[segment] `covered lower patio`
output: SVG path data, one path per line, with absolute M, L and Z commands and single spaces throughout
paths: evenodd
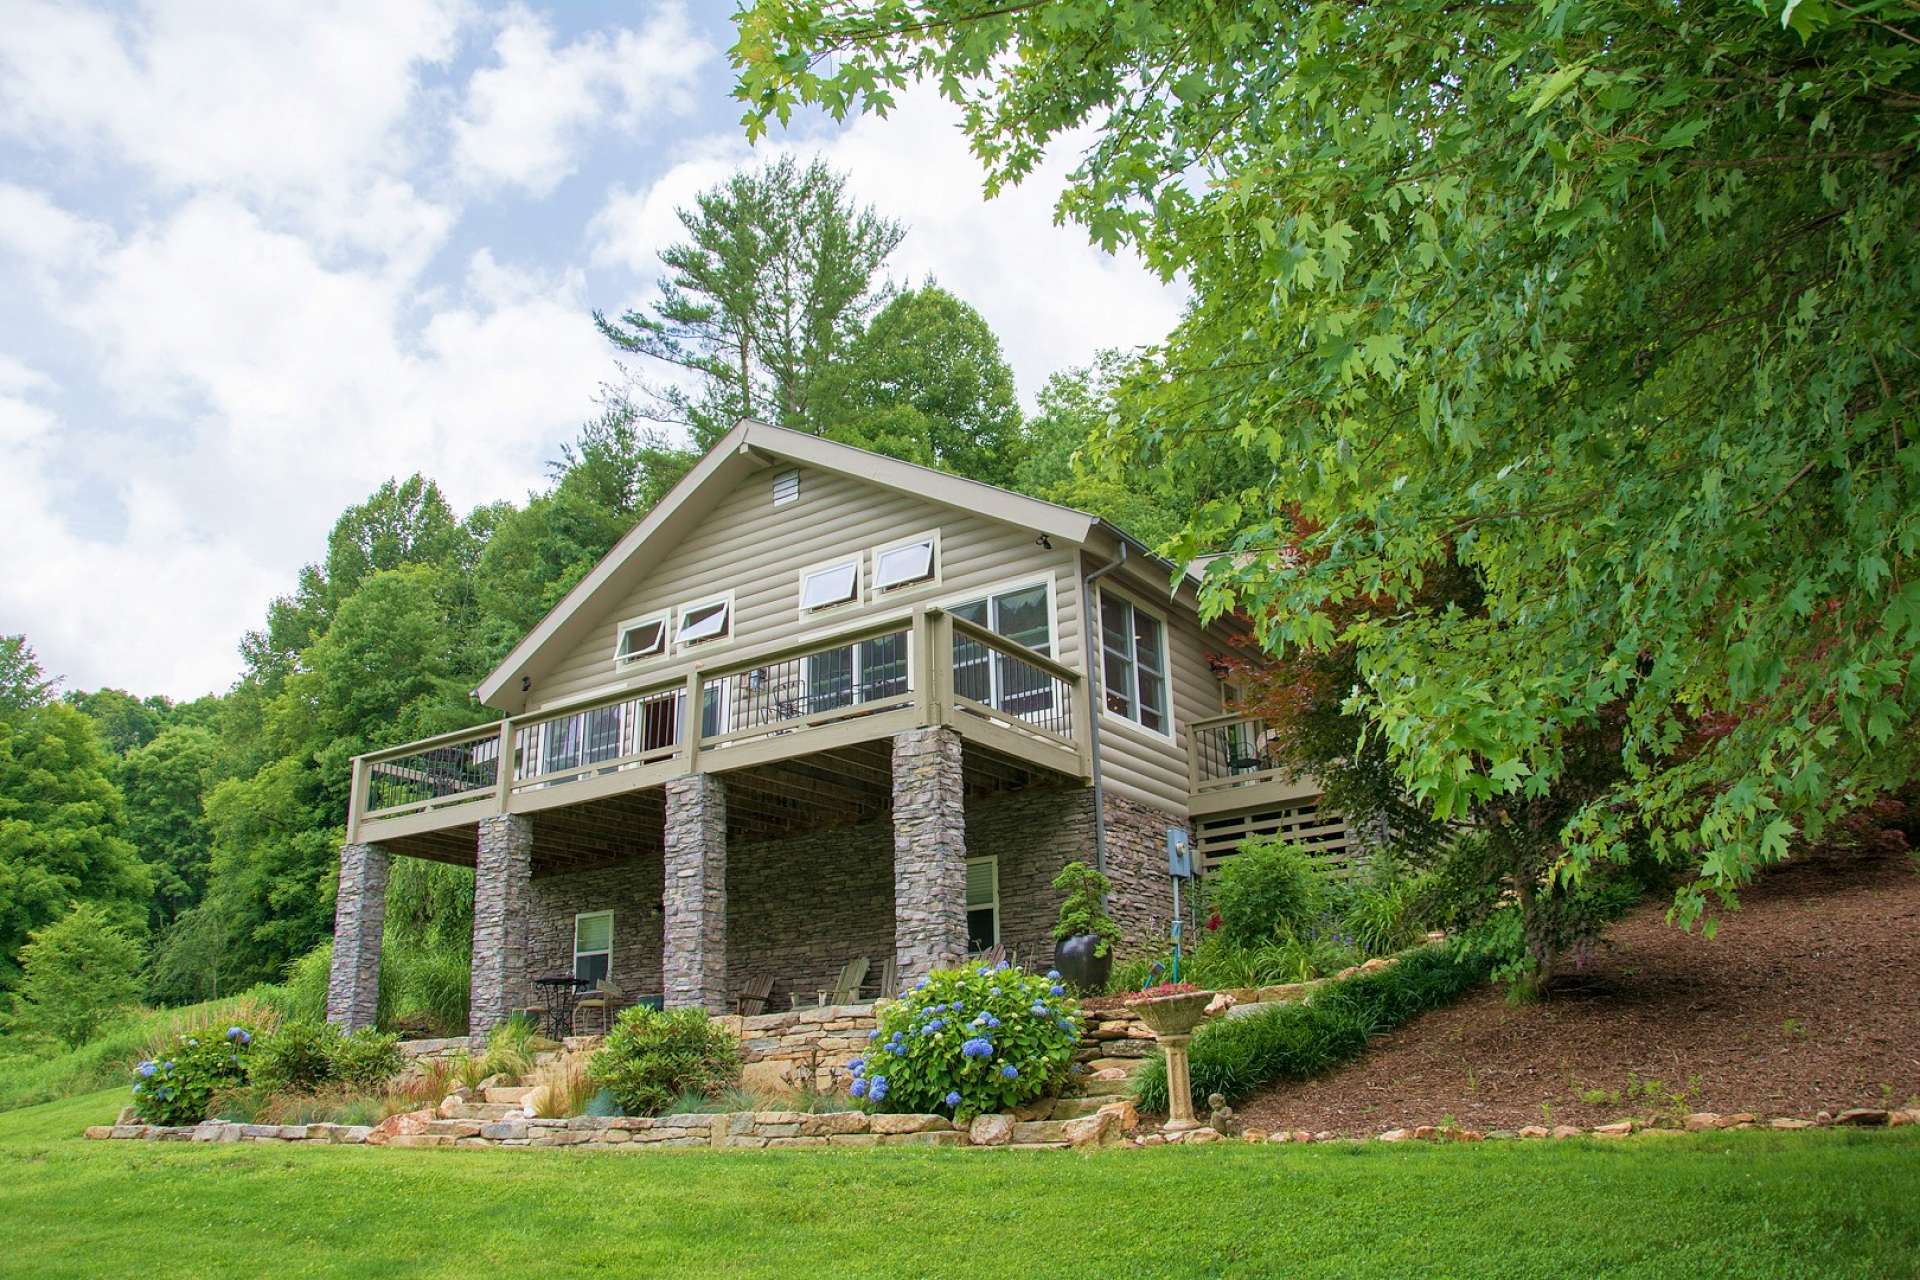
M 867 999 L 888 969 L 901 984 L 999 941 L 1038 951 L 1054 909 L 1049 882 L 1060 864 L 1086 847 L 1088 805 L 1063 801 L 1062 792 L 1086 794 L 1083 782 L 941 727 L 929 726 L 748 767 L 676 777 L 656 786 L 343 846 L 329 1018 L 346 1026 L 371 1025 L 375 1012 L 388 859 L 409 855 L 472 866 L 476 873 L 470 1033 L 481 1034 L 516 1010 L 548 1004 L 535 978 L 564 975 L 607 980 L 630 1002 L 658 998 L 664 1005 L 733 1013 L 741 993 L 771 984 L 768 1010 L 812 1003 L 857 958 L 868 961 Z

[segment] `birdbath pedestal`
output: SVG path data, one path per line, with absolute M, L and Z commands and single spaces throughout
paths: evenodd
M 1191 991 L 1133 1000 L 1128 1004 L 1154 1034 L 1163 1051 L 1166 1065 L 1169 1118 L 1163 1130 L 1178 1133 L 1201 1127 L 1192 1110 L 1189 1050 L 1193 1029 L 1206 1017 L 1206 1008 L 1214 995 L 1209 991 Z

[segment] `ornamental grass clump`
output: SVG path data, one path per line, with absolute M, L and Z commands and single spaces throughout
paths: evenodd
M 957 1119 L 1015 1108 L 1043 1095 L 1065 1079 L 1080 1032 L 1075 1006 L 1055 970 L 1043 976 L 1028 974 L 1002 962 L 996 966 L 972 965 L 933 973 L 902 998 L 880 1009 L 867 1054 L 850 1062 L 852 1095 L 883 1111 L 947 1114 Z
M 223 1034 L 183 1033 L 168 1052 L 141 1060 L 135 1068 L 132 1095 L 136 1115 L 145 1123 L 174 1126 L 196 1124 L 207 1118 L 216 1093 L 246 1085 L 252 1032 L 244 1026 L 232 1025 Z
M 673 1105 L 684 1094 L 712 1095 L 737 1083 L 741 1072 L 741 1049 L 738 1037 L 712 1021 L 699 1009 L 659 1011 L 637 1006 L 623 1011 L 587 1066 L 591 1084 L 610 1093 L 624 1115 L 656 1115 Z

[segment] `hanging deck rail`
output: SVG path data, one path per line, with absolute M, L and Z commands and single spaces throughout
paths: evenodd
M 1083 676 L 1046 655 L 940 610 L 922 608 L 908 617 L 870 623 L 811 641 L 770 646 L 692 667 L 670 680 L 634 683 L 587 699 L 363 755 L 354 760 L 349 840 L 402 835 L 456 825 L 497 813 L 532 811 L 656 785 L 687 773 L 736 769 L 825 750 L 923 725 L 950 725 L 966 737 L 1072 776 L 1090 777 L 1087 688 Z

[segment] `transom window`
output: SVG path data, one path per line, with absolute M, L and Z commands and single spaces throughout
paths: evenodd
M 800 606 L 803 611 L 821 610 L 854 601 L 858 595 L 860 562 L 857 558 L 805 572 L 802 577 Z
M 622 663 L 665 652 L 668 627 L 665 614 L 649 618 L 632 620 L 621 624 L 616 645 L 616 661 Z
M 731 598 L 723 598 L 681 606 L 679 627 L 676 638 L 678 644 L 687 645 L 725 638 L 730 632 Z
M 977 953 L 990 949 L 999 943 L 997 857 L 968 859 L 966 877 L 966 910 L 969 952 Z
M 984 645 L 956 643 L 953 675 L 956 694 L 1016 715 L 1052 710 L 1053 696 L 1051 680 L 1041 671 L 988 651 Z M 950 606 L 951 614 L 1051 657 L 1050 595 L 1044 582 Z
M 575 923 L 574 956 L 573 972 L 576 978 L 595 981 L 605 980 L 609 977 L 613 927 L 613 911 L 576 914 Z
M 1161 621 L 1129 601 L 1103 590 L 1101 594 L 1102 680 L 1105 707 L 1109 711 L 1159 733 L 1168 733 L 1165 634 Z
M 936 536 L 930 533 L 910 541 L 877 550 L 875 554 L 874 587 L 875 591 L 886 591 L 930 580 L 935 577 L 936 557 Z

